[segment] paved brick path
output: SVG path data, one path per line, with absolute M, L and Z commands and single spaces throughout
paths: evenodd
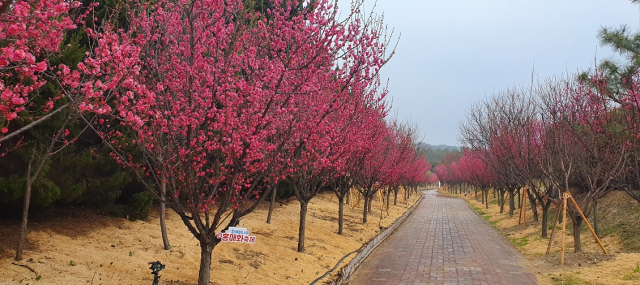
M 370 284 L 500 284 L 536 284 L 535 277 L 520 266 L 519 261 L 523 258 L 496 230 L 486 223 L 462 199 L 450 198 L 439 194 L 434 190 L 427 190 L 423 201 L 399 228 L 378 247 L 363 263 L 352 278 L 349 285 Z

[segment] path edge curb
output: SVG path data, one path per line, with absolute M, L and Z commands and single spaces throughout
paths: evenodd
M 400 226 L 408 216 L 412 214 L 415 209 L 424 199 L 424 194 L 399 218 L 394 223 L 371 240 L 369 242 L 352 260 L 339 271 L 336 278 L 328 284 L 335 285 L 348 284 L 352 275 L 371 252 L 380 244 Z

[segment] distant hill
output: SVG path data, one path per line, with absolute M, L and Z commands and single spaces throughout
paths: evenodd
M 455 151 L 459 151 L 462 149 L 458 146 L 453 146 L 441 144 L 440 145 L 436 145 L 424 144 L 425 145 L 429 148 L 433 150 L 442 150 Z
M 453 146 L 441 144 L 439 145 L 432 145 L 425 143 L 421 142 L 419 147 L 429 150 L 426 154 L 425 157 L 430 164 L 435 167 L 447 154 L 461 151 L 461 148 L 458 146 Z
M 422 142 L 420 142 L 420 146 L 428 149 L 435 150 L 455 151 L 459 151 L 462 149 L 458 146 L 453 146 L 442 144 L 437 145 L 433 145 Z

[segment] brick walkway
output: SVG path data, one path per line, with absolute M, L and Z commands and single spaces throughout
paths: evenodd
M 369 284 L 500 284 L 536 284 L 536 278 L 519 265 L 519 261 L 523 258 L 501 235 L 470 208 L 466 202 L 461 199 L 451 198 L 439 194 L 434 190 L 427 190 L 423 201 L 399 228 L 378 247 L 360 266 L 351 280 L 350 285 Z

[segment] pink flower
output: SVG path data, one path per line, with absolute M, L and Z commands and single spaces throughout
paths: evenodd
M 17 16 L 27 16 L 29 13 L 30 8 L 28 3 L 24 1 L 19 1 L 21 2 L 15 3 L 13 13 Z
M 14 50 L 12 53 L 8 53 L 9 56 L 11 56 L 10 60 L 15 62 L 24 59 L 25 56 L 25 52 L 23 50 L 17 49 L 18 50 Z
M 8 128 L 4 127 L 0 130 L 1 134 L 2 132 L 3 134 L 8 132 Z
M 51 110 L 54 106 L 54 105 L 53 101 L 48 101 L 45 106 L 46 111 L 47 110 Z
M 12 97 L 13 92 L 7 88 L 8 89 L 4 89 L 4 90 L 0 96 L 0 100 L 7 101 Z
M 65 2 L 62 2 L 53 9 L 58 13 L 63 14 L 61 13 L 66 13 L 69 9 L 69 4 Z
M 47 68 L 48 67 L 47 63 L 43 61 L 44 62 L 40 62 L 36 65 L 36 69 L 34 69 L 38 72 L 44 72 Z
M 25 100 L 21 97 L 13 97 L 11 101 L 14 105 L 21 105 L 25 103 Z
M 14 112 L 10 113 L 9 112 L 6 116 L 7 121 L 10 121 L 18 117 L 16 113 Z

